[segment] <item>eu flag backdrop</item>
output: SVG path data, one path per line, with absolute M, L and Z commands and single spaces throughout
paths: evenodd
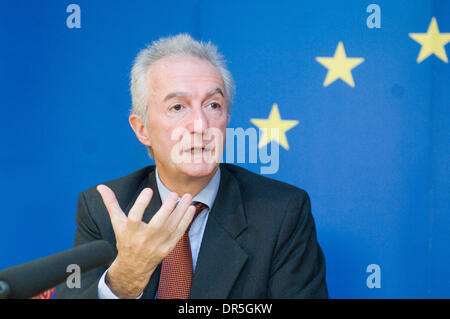
M 2 112 L 0 130 L 1 159 L 0 172 L 1 225 L 0 238 L 0 269 L 70 248 L 73 241 L 78 194 L 90 186 L 116 178 L 153 163 L 129 126 L 127 118 L 131 104 L 129 89 L 129 70 L 138 51 L 160 37 L 186 32 L 198 40 L 214 42 L 223 54 L 235 79 L 237 90 L 229 128 L 254 129 L 258 134 L 258 147 L 276 145 L 279 150 L 277 168 L 265 175 L 306 189 L 310 196 L 320 244 L 324 250 L 327 266 L 327 281 L 331 298 L 450 298 L 449 126 L 450 68 L 448 60 L 450 36 L 450 0 L 390 1 L 386 0 L 310 1 L 173 1 L 35 0 L 2 0 L 0 14 L 0 100 Z M 261 155 L 253 162 L 247 157 L 242 163 L 234 162 L 257 173 L 262 173 Z M 263 134 L 271 128 L 279 128 L 280 135 Z

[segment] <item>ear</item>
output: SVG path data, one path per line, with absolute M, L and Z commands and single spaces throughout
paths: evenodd
M 136 115 L 133 114 L 129 116 L 129 122 L 132 128 L 140 142 L 148 147 L 151 147 L 151 140 L 146 127 L 145 126 L 144 122 Z

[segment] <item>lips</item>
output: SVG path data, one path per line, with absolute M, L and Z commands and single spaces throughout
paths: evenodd
M 192 147 L 185 150 L 183 151 L 186 153 L 190 153 L 194 154 L 198 153 L 207 152 L 211 150 L 210 148 L 203 146 L 201 147 Z

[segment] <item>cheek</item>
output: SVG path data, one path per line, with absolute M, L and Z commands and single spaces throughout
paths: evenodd
M 222 145 L 225 141 L 226 137 L 226 133 L 227 121 L 225 120 L 222 120 L 218 121 L 214 121 L 209 125 L 210 129 L 208 131 L 207 138 L 213 139 L 212 138 L 216 139 L 222 140 Z
M 219 111 L 212 112 L 206 116 L 208 117 L 209 127 L 217 127 L 215 128 L 223 129 L 228 123 L 228 114 L 224 108 L 223 110 Z
M 226 129 L 228 122 L 228 116 L 224 116 L 221 120 L 217 121 L 216 126 L 225 136 Z
M 153 123 L 149 123 L 148 133 L 149 137 L 151 143 L 153 148 L 156 148 L 160 150 L 163 150 L 170 146 L 172 142 L 171 135 L 172 132 L 172 128 L 167 126 L 160 122 L 159 123 L 155 122 Z

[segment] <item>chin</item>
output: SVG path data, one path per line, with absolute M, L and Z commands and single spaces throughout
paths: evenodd
M 214 152 L 206 151 L 208 152 L 195 152 L 197 153 L 184 152 L 178 156 L 179 161 L 177 165 L 179 170 L 185 175 L 192 177 L 204 177 L 209 176 L 215 172 L 220 163 L 214 155 Z
M 215 170 L 218 167 L 219 163 L 209 163 L 203 162 L 205 163 L 189 163 L 181 164 L 179 168 L 186 175 L 192 177 L 204 177 L 212 174 Z

